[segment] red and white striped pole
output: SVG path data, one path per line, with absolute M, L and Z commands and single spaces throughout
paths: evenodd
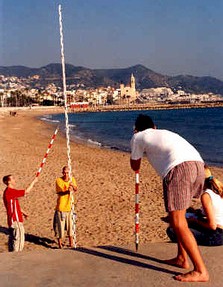
M 36 176 L 37 178 L 40 174 L 42 170 L 44 163 L 45 165 L 46 159 L 52 146 L 55 139 L 57 133 L 59 129 L 58 127 L 57 127 L 53 135 L 49 144 L 46 152 L 42 161 L 38 170 L 36 174 Z
M 135 245 L 136 251 L 138 251 L 139 239 L 139 171 L 135 171 Z

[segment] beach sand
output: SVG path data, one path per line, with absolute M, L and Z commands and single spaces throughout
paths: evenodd
M 77 246 L 87 248 L 95 246 L 127 246 L 134 251 L 134 227 L 135 179 L 134 172 L 130 169 L 128 153 L 104 149 L 75 142 L 71 142 L 71 155 L 73 172 L 78 184 L 78 191 L 76 195 L 77 231 Z M 34 178 L 42 160 L 55 129 L 55 127 L 35 118 L 44 114 L 56 112 L 63 112 L 63 110 L 42 109 L 28 110 L 18 110 L 16 117 L 9 116 L 9 112 L 1 113 L 0 118 L 0 125 L 1 129 L 0 136 L 0 162 L 1 166 L 0 178 L 7 174 L 13 174 L 16 179 L 18 189 L 26 188 Z M 53 146 L 47 158 L 38 182 L 28 196 L 20 200 L 21 207 L 30 215 L 24 222 L 26 237 L 24 252 L 34 251 L 33 256 L 38 252 L 57 248 L 57 246 L 52 228 L 53 215 L 56 202 L 55 185 L 55 179 L 60 176 L 62 167 L 67 164 L 66 141 L 64 135 L 59 131 Z M 140 244 L 144 246 L 150 243 L 166 243 L 168 239 L 165 232 L 167 225 L 161 218 L 167 215 L 164 209 L 162 194 L 162 181 L 145 159 L 143 159 L 140 174 Z M 7 225 L 5 209 L 1 200 L 0 211 L 0 253 L 7 252 Z M 222 168 L 211 167 L 213 174 L 221 180 L 223 180 Z M 1 198 L 5 187 L 1 180 L 0 185 Z M 199 206 L 199 202 L 194 202 L 194 207 Z M 65 244 L 68 245 L 68 239 Z
M 120 245 L 134 243 L 134 208 L 135 176 L 129 165 L 129 154 L 71 142 L 71 149 L 72 169 L 78 185 L 78 190 L 76 194 L 77 232 L 77 246 L 94 246 L 104 244 L 116 244 Z M 17 182 L 17 188 L 21 189 L 27 187 L 34 177 L 39 167 L 55 129 L 54 127 L 36 119 L 36 117 L 47 111 L 27 110 L 18 112 L 18 116 L 12 117 L 6 115 L 0 119 L 1 132 L 0 137 L 1 159 L 1 169 L 0 178 L 7 174 L 13 174 Z M 38 182 L 27 198 L 21 198 L 20 202 L 23 209 L 29 213 L 29 219 L 24 221 L 25 230 L 30 236 L 44 238 L 51 246 L 55 247 L 54 240 L 54 234 L 52 230 L 52 220 L 57 197 L 55 193 L 55 178 L 61 175 L 61 168 L 67 163 L 66 139 L 60 130 L 49 153 Z M 165 230 L 167 225 L 159 218 L 166 215 L 163 205 L 161 180 L 147 163 L 142 162 L 142 167 L 140 189 L 140 243 L 166 240 Z M 7 236 L 0 232 L 0 245 L 1 251 L 6 251 Z M 6 228 L 6 213 L 2 204 L 0 216 L 0 225 Z M 40 244 L 26 242 L 24 250 L 28 250 L 45 247 Z M 3 191 L 5 187 L 1 181 L 0 190 Z

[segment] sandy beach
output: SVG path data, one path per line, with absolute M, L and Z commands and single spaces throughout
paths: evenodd
M 78 191 L 76 195 L 77 229 L 77 246 L 94 246 L 104 244 L 113 244 L 120 245 L 134 243 L 134 174 L 129 167 L 129 154 L 79 144 L 72 142 L 71 146 L 72 168 L 78 184 Z M 40 115 L 52 111 L 24 110 L 19 110 L 14 118 L 6 114 L 0 118 L 1 132 L 0 136 L 1 158 L 1 178 L 6 174 L 13 174 L 17 181 L 17 188 L 25 188 L 33 179 L 42 160 L 55 128 L 35 118 Z M 56 247 L 54 235 L 52 229 L 52 221 L 56 199 L 54 186 L 56 177 L 61 176 L 61 167 L 67 163 L 66 144 L 64 136 L 59 132 L 42 171 L 38 182 L 28 197 L 20 200 L 22 208 L 29 213 L 29 218 L 24 223 L 26 233 L 30 240 L 26 242 L 24 251 L 48 247 Z M 162 202 L 161 181 L 152 169 L 145 163 L 142 168 L 140 189 L 141 199 L 141 216 L 140 223 L 141 227 L 140 242 L 161 241 L 166 240 L 165 232 L 166 224 L 159 219 L 166 215 Z M 7 236 L 4 231 L 7 227 L 5 210 L 2 204 L 1 215 L 0 251 L 7 251 Z M 0 190 L 4 190 L 4 185 L 1 181 Z M 35 241 L 43 241 L 42 244 L 36 244 Z
M 72 141 L 71 146 L 72 169 L 78 184 L 78 191 L 76 195 L 77 230 L 77 246 L 94 246 L 106 244 L 121 245 L 134 244 L 134 175 L 129 165 L 129 154 L 80 144 Z M 1 155 L 0 159 L 1 167 L 0 178 L 7 174 L 13 174 L 17 181 L 17 188 L 25 188 L 34 178 L 45 153 L 55 128 L 36 118 L 42 114 L 64 111 L 60 109 L 37 110 L 19 110 L 14 118 L 7 113 L 2 114 L 0 118 L 1 131 L 0 136 L 0 143 Z M 52 220 L 56 202 L 55 185 L 55 178 L 61 175 L 61 167 L 67 163 L 66 141 L 63 135 L 59 132 L 37 183 L 29 196 L 20 200 L 22 208 L 29 213 L 29 218 L 24 223 L 28 241 L 26 241 L 24 251 L 43 248 L 56 248 L 54 234 L 52 228 Z M 165 231 L 167 226 L 160 218 L 166 216 L 163 205 L 161 180 L 145 159 L 142 163 L 140 178 L 140 243 L 168 241 Z M 6 216 L 4 207 L 1 202 L 0 217 L 1 230 L 0 235 L 0 252 L 7 251 Z M 222 169 L 213 166 L 212 171 L 219 179 L 223 180 Z M 5 187 L 1 180 L 0 187 L 1 194 Z
M 134 175 L 129 165 L 129 154 L 117 151 L 108 150 L 72 142 L 71 147 L 72 164 L 73 172 L 78 184 L 78 191 L 76 195 L 77 229 L 77 246 L 81 248 L 92 248 L 98 246 L 116 246 L 120 248 L 127 246 L 134 251 L 134 188 L 135 180 Z M 1 167 L 0 178 L 7 174 L 13 174 L 17 181 L 17 188 L 25 188 L 33 179 L 39 167 L 55 129 L 56 128 L 36 118 L 43 114 L 63 112 L 63 110 L 49 109 L 40 109 L 30 110 L 18 110 L 17 116 L 10 116 L 8 111 L 0 114 L 0 125 L 1 129 L 0 138 L 0 161 Z M 26 237 L 24 252 L 32 251 L 35 257 L 36 252 L 43 252 L 52 249 L 58 249 L 52 228 L 53 215 L 56 202 L 55 185 L 55 178 L 61 175 L 61 168 L 67 163 L 66 142 L 63 134 L 59 132 L 41 173 L 38 182 L 28 197 L 21 199 L 20 203 L 23 209 L 29 214 L 29 218 L 24 222 Z M 167 225 L 161 218 L 167 215 L 164 209 L 162 195 L 162 185 L 161 180 L 149 164 L 143 158 L 140 176 L 140 245 L 145 246 L 151 243 L 160 244 L 169 242 L 165 232 Z M 7 253 L 7 226 L 5 209 L 1 199 L 0 217 L 0 253 Z M 212 167 L 213 174 L 223 181 L 223 173 L 221 168 Z M 1 198 L 5 187 L 1 180 L 0 187 Z M 199 206 L 199 202 L 194 202 L 193 206 Z

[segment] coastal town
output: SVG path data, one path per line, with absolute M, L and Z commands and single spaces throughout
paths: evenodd
M 1 1 L 0 94 L 0 162 L 1 166 L 0 197 L 0 253 L 1 287 L 57 287 L 61 285 L 67 287 L 178 287 L 184 283 L 186 287 L 222 287 L 223 261 L 223 152 L 221 144 L 223 140 L 223 53 L 222 49 L 223 1 L 106 1 L 102 0 L 90 1 L 10 1 Z
M 172 89 L 169 87 L 157 87 L 139 90 L 136 87 L 136 80 L 133 72 L 129 77 L 129 83 L 125 85 L 121 82 L 119 87 L 112 87 L 112 86 L 93 88 L 85 87 L 84 84 L 71 84 L 66 86 L 67 100 L 68 104 L 71 109 L 86 109 L 90 108 L 99 109 L 105 109 L 112 105 L 118 108 L 123 107 L 131 109 L 137 107 L 170 105 L 168 106 L 179 105 L 223 105 L 223 99 L 222 95 L 213 93 L 199 94 L 185 92 L 180 86 L 178 89 Z M 30 76 L 26 78 L 22 77 L 8 76 L 0 75 L 0 107 L 22 107 L 45 106 L 64 106 L 64 100 L 63 91 L 62 87 L 52 81 L 45 86 L 38 86 L 39 75 Z

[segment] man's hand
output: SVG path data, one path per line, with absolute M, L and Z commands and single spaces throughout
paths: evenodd
M 25 219 L 27 220 L 29 215 L 25 212 L 23 210 L 22 213 Z
M 26 196 L 31 190 L 34 186 L 36 182 L 37 183 L 38 182 L 38 178 L 36 176 L 35 178 L 28 187 L 25 191 Z
M 70 192 L 74 192 L 78 189 L 77 188 L 73 183 L 74 182 L 71 182 L 68 189 Z
M 130 159 L 130 163 L 131 167 L 134 171 L 139 171 L 141 162 L 141 158 L 137 160 Z

